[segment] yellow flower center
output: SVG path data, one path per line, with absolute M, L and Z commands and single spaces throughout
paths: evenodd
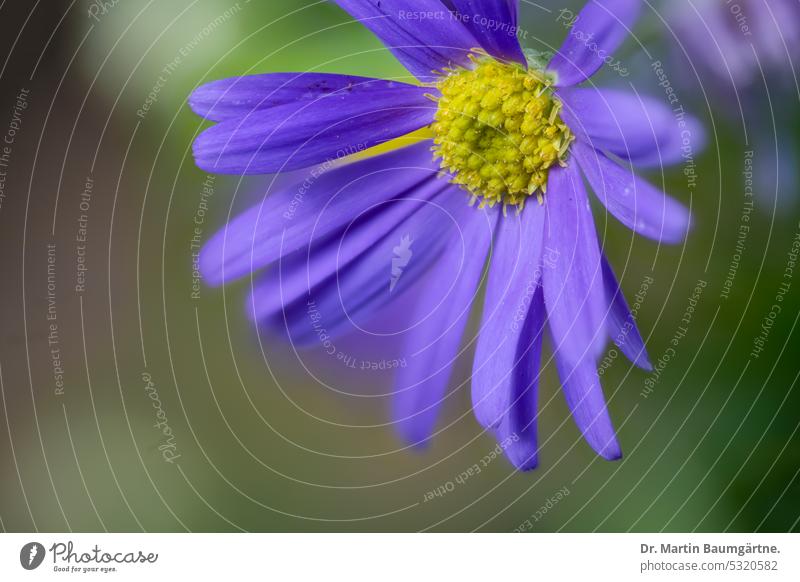
M 452 70 L 436 84 L 441 94 L 433 125 L 435 158 L 441 158 L 441 166 L 455 176 L 451 179 L 472 194 L 472 202 L 480 199 L 480 206 L 493 206 L 498 203 L 523 207 L 528 198 L 535 195 L 541 205 L 546 189 L 549 169 L 557 163 L 564 165 L 569 146 L 575 138 L 559 116 L 562 104 L 553 94 L 547 75 L 532 68 L 527 70 L 518 65 L 503 63 L 486 58 L 474 58 L 475 68 Z

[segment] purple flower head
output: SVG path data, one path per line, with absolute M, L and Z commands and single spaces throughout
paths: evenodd
M 473 410 L 480 424 L 496 436 L 510 461 L 521 470 L 537 466 L 537 398 L 542 342 L 549 335 L 568 406 L 586 442 L 606 460 L 622 457 L 597 372 L 597 360 L 610 338 L 635 365 L 650 370 L 644 344 L 597 237 L 584 178 L 601 203 L 621 223 L 641 235 L 667 244 L 683 241 L 691 224 L 688 210 L 636 175 L 632 168 L 677 163 L 688 135 L 702 140 L 700 127 L 690 118 L 677 119 L 662 102 L 630 92 L 579 86 L 599 70 L 629 33 L 641 8 L 638 0 L 591 0 L 580 14 L 553 14 L 554 21 L 567 32 L 567 40 L 549 61 L 521 49 L 516 34 L 517 0 L 336 0 L 339 5 L 375 33 L 417 80 L 414 84 L 320 73 L 277 73 L 217 81 L 199 88 L 189 99 L 194 112 L 218 123 L 199 136 L 194 148 L 197 164 L 206 171 L 241 174 L 276 173 L 310 167 L 290 186 L 277 189 L 214 236 L 202 250 L 201 267 L 205 280 L 216 286 L 257 272 L 248 303 L 248 314 L 261 325 L 285 329 L 294 342 L 318 345 L 382 315 L 390 301 L 403 316 L 406 365 L 397 367 L 392 420 L 402 438 L 417 446 L 429 441 L 459 353 L 471 307 L 485 278 L 486 293 L 471 377 Z

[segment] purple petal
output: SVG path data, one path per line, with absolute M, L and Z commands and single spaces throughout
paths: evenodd
M 626 300 L 607 258 L 603 255 L 602 259 L 603 273 L 606 295 L 610 300 L 610 308 L 608 314 L 607 327 L 610 337 L 627 358 L 637 366 L 647 371 L 652 371 L 652 367 L 642 338 L 636 324 L 636 319 L 631 312 Z
M 705 133 L 701 125 L 696 119 L 684 115 L 679 120 L 668 106 L 653 98 L 638 95 L 631 91 L 590 88 L 571 88 L 559 91 L 559 96 L 565 105 L 562 115 L 573 131 L 597 149 L 608 151 L 639 166 L 659 166 L 675 164 L 683 159 L 684 153 L 700 152 L 705 144 Z
M 432 122 L 436 106 L 423 95 L 430 89 L 401 84 L 391 91 L 381 89 L 375 92 L 339 93 L 317 100 L 281 104 L 269 109 L 257 109 L 241 118 L 228 119 L 204 131 L 195 141 L 193 147 L 196 165 L 211 173 L 261 174 L 291 171 L 342 158 L 412 132 Z
M 429 141 L 337 168 L 325 166 L 312 170 L 305 180 L 270 194 L 260 203 L 236 218 L 208 241 L 201 252 L 201 271 L 206 282 L 212 285 L 218 285 L 241 277 L 309 244 L 312 240 L 320 239 L 345 227 L 364 210 L 413 190 L 425 181 L 434 180 L 439 168 L 432 158 Z
M 510 391 L 508 403 L 508 409 L 495 433 L 499 444 L 512 464 L 519 470 L 529 470 L 535 468 L 538 463 L 537 410 L 539 369 L 544 326 L 544 317 L 545 311 L 542 288 L 538 286 L 531 300 L 531 305 L 524 323 L 524 329 L 522 335 L 527 341 L 518 347 L 527 351 L 519 356 L 524 358 L 524 370 L 520 372 L 509 387 Z
M 640 235 L 665 243 L 674 244 L 684 240 L 690 228 L 691 216 L 688 209 L 647 182 L 637 177 L 631 169 L 625 168 L 609 159 L 602 153 L 577 141 L 572 147 L 572 152 L 577 159 L 595 193 L 610 213 L 626 226 Z
M 277 326 L 287 332 L 294 343 L 303 345 L 318 342 L 315 331 L 310 325 L 307 310 L 308 301 L 312 302 L 318 312 L 322 314 L 322 324 L 330 337 L 337 337 L 361 327 L 371 327 L 371 321 L 385 306 L 402 298 L 406 292 L 416 287 L 419 278 L 438 262 L 443 253 L 450 248 L 461 248 L 462 225 L 479 213 L 467 205 L 467 198 L 461 190 L 440 179 L 439 183 L 447 186 L 438 196 L 425 204 L 348 265 L 338 271 L 321 285 L 314 288 L 297 303 L 287 306 L 276 320 L 264 322 L 273 327 Z M 337 238 L 346 240 L 347 232 Z M 413 191 L 407 198 L 413 198 Z
M 590 358 L 584 358 L 576 363 L 570 359 L 562 357 L 561 351 L 556 351 L 556 361 L 566 400 L 573 418 L 587 443 L 601 456 L 609 460 L 619 459 L 622 455 L 608 411 L 594 360 Z
M 471 49 L 478 46 L 478 42 L 459 20 L 455 19 L 440 0 L 333 0 L 341 7 L 373 32 L 406 68 L 419 79 L 426 81 L 434 80 L 433 72 L 454 65 L 468 66 L 470 62 L 467 56 Z
M 534 204 L 528 206 L 520 216 L 503 216 L 498 227 L 497 241 L 492 257 L 482 322 L 473 365 L 472 386 L 473 409 L 480 424 L 485 427 L 497 427 L 509 411 L 513 392 L 518 384 L 527 383 L 533 366 L 529 360 L 533 338 L 525 333 L 525 325 L 534 296 L 541 282 L 541 258 L 545 212 L 544 208 Z
M 608 304 L 604 289 L 601 257 L 591 211 L 581 175 L 574 163 L 565 168 L 557 167 L 550 170 L 548 191 L 545 200 L 547 215 L 543 256 L 543 285 L 549 325 L 556 343 L 555 348 L 563 360 L 576 364 L 584 360 L 593 362 L 604 346 L 606 338 L 605 321 Z
M 599 454 L 608 459 L 618 458 L 621 454 L 605 404 L 596 368 L 596 359 L 606 337 L 605 318 L 608 305 L 604 289 L 601 258 L 587 197 L 579 172 L 571 165 L 566 168 L 556 168 L 550 171 L 548 192 L 546 196 L 547 221 L 543 266 L 544 296 L 557 364 L 566 399 L 573 416 L 585 439 Z
M 483 213 L 471 208 L 472 217 L 464 222 L 463 244 L 452 244 L 430 275 L 417 287 L 419 301 L 410 319 L 422 321 L 405 333 L 404 340 L 408 354 L 408 366 L 399 369 L 396 378 L 396 391 L 393 398 L 393 418 L 397 430 L 404 440 L 415 445 L 422 445 L 430 436 L 434 428 L 439 407 L 444 397 L 458 353 L 464 330 L 470 315 L 470 308 L 479 286 L 497 212 Z
M 321 286 L 334 287 L 336 272 L 349 273 L 356 261 L 379 253 L 375 247 L 382 243 L 396 245 L 402 236 L 399 232 L 415 228 L 415 221 L 407 222 L 416 213 L 425 209 L 427 202 L 433 201 L 433 205 L 441 205 L 442 194 L 445 190 L 448 197 L 454 195 L 447 180 L 432 178 L 423 182 L 405 196 L 386 201 L 354 218 L 343 230 L 317 240 L 280 261 L 254 287 L 251 294 L 249 314 L 255 321 L 276 316 L 283 307 L 308 296 L 320 296 Z M 426 214 L 431 215 L 435 212 L 428 209 Z M 390 248 L 386 256 L 393 256 Z M 413 273 L 405 273 L 410 278 Z
M 482 48 L 491 55 L 500 60 L 527 65 L 526 59 L 517 38 L 517 32 L 518 0 L 452 0 L 455 17 L 462 21 L 465 25 L 480 42 Z
M 641 4 L 641 0 L 590 0 L 576 17 L 569 9 L 562 9 L 556 21 L 569 29 L 568 36 L 560 49 L 554 56 L 547 68 L 557 74 L 556 86 L 563 87 L 580 84 L 592 76 L 615 51 L 627 36 L 638 17 Z
M 323 103 L 335 108 L 344 99 L 378 99 L 383 102 L 390 100 L 400 91 L 414 98 L 425 92 L 421 88 L 398 82 L 364 77 L 311 72 L 301 73 L 288 72 L 252 75 L 218 80 L 200 86 L 189 97 L 189 105 L 196 114 L 214 121 L 222 121 L 235 118 L 243 118 L 256 111 L 294 103 L 298 111 L 310 103 L 328 98 L 335 98 Z

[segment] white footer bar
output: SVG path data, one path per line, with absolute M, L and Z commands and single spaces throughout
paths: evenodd
M 737 580 L 768 581 L 800 580 L 800 536 L 793 534 L 412 534 L 4 534 L 0 536 L 0 580 L 92 579 L 115 580 L 174 580 L 197 573 L 203 580 L 226 576 L 228 580 L 378 581 L 479 580 L 483 582 L 507 575 L 512 580 L 575 580 L 581 575 L 593 580 L 635 581 L 654 580 Z

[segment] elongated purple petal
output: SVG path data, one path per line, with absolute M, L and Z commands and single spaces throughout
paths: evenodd
M 565 105 L 562 115 L 573 131 L 591 144 L 594 148 L 610 152 L 638 166 L 658 166 L 675 164 L 682 160 L 685 153 L 691 154 L 701 151 L 705 144 L 705 133 L 701 125 L 696 119 L 682 114 L 680 118 L 665 104 L 651 97 L 640 96 L 631 91 L 589 87 L 564 89 L 558 93 Z
M 309 72 L 301 73 L 288 72 L 251 75 L 218 80 L 202 85 L 191 94 L 188 101 L 190 106 L 195 113 L 210 120 L 221 121 L 236 118 L 243 118 L 256 111 L 274 108 L 283 105 L 294 104 L 299 111 L 310 103 L 332 97 L 332 101 L 324 101 L 328 106 L 336 108 L 344 99 L 377 99 L 382 102 L 390 101 L 400 92 L 412 98 L 418 97 L 425 92 L 421 88 L 398 82 L 356 76 Z
M 374 316 L 415 287 L 420 276 L 432 268 L 438 273 L 438 259 L 450 248 L 462 248 L 462 225 L 475 218 L 476 211 L 468 206 L 465 194 L 456 187 L 451 185 L 407 218 L 334 276 L 315 288 L 298 303 L 286 306 L 278 320 L 265 322 L 272 327 L 279 326 L 288 333 L 294 343 L 305 345 L 319 341 L 309 324 L 306 305 L 310 300 L 321 315 L 326 333 L 332 337 L 337 337 L 358 327 L 369 326 Z M 339 238 L 348 238 L 345 232 Z M 443 178 L 439 183 L 448 184 Z M 407 198 L 413 198 L 413 191 Z
M 560 49 L 554 56 L 547 68 L 557 74 L 556 86 L 563 87 L 580 84 L 592 76 L 616 50 L 627 36 L 638 17 L 642 0 L 589 0 L 577 17 L 569 10 L 562 10 L 556 21 L 569 29 L 568 36 Z
M 207 129 L 196 139 L 193 146 L 195 161 L 200 168 L 212 173 L 261 174 L 291 171 L 342 158 L 412 132 L 431 123 L 436 109 L 435 104 L 423 96 L 429 89 L 407 85 L 402 85 L 392 91 L 380 90 L 373 95 L 366 92 L 334 94 L 322 99 L 299 103 L 286 103 L 266 110 L 256 109 L 244 117 L 229 119 Z
M 571 149 L 587 177 L 594 192 L 611 214 L 626 226 L 638 234 L 662 242 L 672 244 L 678 243 L 685 239 L 690 229 L 691 215 L 685 207 L 636 175 L 630 168 L 625 168 L 609 159 L 602 153 L 584 144 L 576 142 Z
M 366 255 L 376 254 L 375 247 L 387 238 L 386 244 L 397 245 L 404 235 L 398 233 L 414 228 L 414 222 L 406 222 L 413 214 L 424 209 L 430 200 L 435 206 L 441 203 L 440 194 L 447 189 L 447 195 L 453 195 L 448 181 L 433 176 L 402 197 L 386 201 L 356 217 L 340 232 L 325 236 L 279 261 L 254 287 L 251 294 L 249 314 L 255 321 L 275 316 L 282 308 L 310 295 L 319 296 L 321 286 L 334 287 L 336 272 L 347 273 L 355 262 Z M 392 251 L 387 249 L 388 257 L 392 256 Z M 433 214 L 433 210 L 429 209 L 427 214 Z
M 622 453 L 606 405 L 595 362 L 592 358 L 583 358 L 577 362 L 562 356 L 561 351 L 556 351 L 556 361 L 566 400 L 574 420 L 587 443 L 602 457 L 609 460 L 621 459 Z
M 529 205 L 519 217 L 508 216 L 501 219 L 498 228 L 497 240 L 491 261 L 482 322 L 473 365 L 472 386 L 473 411 L 483 427 L 497 427 L 508 413 L 517 384 L 527 383 L 532 369 L 531 358 L 532 337 L 526 334 L 525 323 L 532 305 L 534 295 L 541 282 L 541 258 L 545 217 L 545 209 L 537 205 Z
M 364 210 L 413 190 L 426 180 L 434 180 L 439 168 L 432 159 L 429 141 L 418 144 L 362 161 L 336 168 L 322 166 L 308 173 L 305 180 L 270 194 L 260 203 L 236 218 L 207 242 L 201 252 L 200 261 L 201 271 L 206 283 L 216 285 L 231 281 L 263 267 L 286 255 L 345 227 Z
M 574 163 L 565 168 L 558 167 L 551 169 L 545 203 L 547 215 L 543 256 L 543 286 L 549 326 L 555 340 L 555 349 L 563 360 L 576 364 L 584 360 L 593 362 L 602 349 L 606 339 L 605 320 L 608 304 L 604 288 L 600 251 L 589 202 L 580 174 Z
M 542 288 L 537 286 L 524 325 L 522 336 L 526 338 L 529 345 L 520 346 L 528 350 L 524 355 L 524 369 L 517 375 L 514 383 L 510 387 L 509 407 L 495 433 L 498 442 L 512 464 L 519 470 L 530 470 L 536 467 L 538 463 L 537 410 L 538 400 L 538 383 L 540 370 L 541 346 L 544 333 L 544 319 L 545 311 Z
M 421 321 L 412 329 L 405 333 L 403 340 L 408 352 L 408 366 L 399 369 L 396 378 L 396 391 L 393 397 L 393 419 L 397 430 L 404 440 L 419 447 L 431 436 L 451 375 L 452 368 L 458 356 L 459 347 L 484 268 L 484 262 L 498 212 L 490 211 L 486 215 L 471 208 L 472 217 L 464 222 L 463 244 L 452 244 L 435 268 L 418 288 L 419 303 L 411 319 Z
M 406 68 L 420 80 L 433 81 L 433 71 L 454 65 L 469 65 L 468 52 L 480 44 L 458 19 L 452 17 L 449 11 L 440 0 L 334 0 L 337 4 L 374 33 Z
M 500 60 L 519 63 L 526 65 L 526 59 L 518 41 L 517 34 L 518 0 L 451 0 L 455 10 L 454 14 L 472 33 L 479 41 L 483 49 L 491 55 Z
M 649 360 L 645 345 L 637 326 L 636 319 L 632 314 L 611 266 L 603 254 L 603 273 L 606 295 L 610 301 L 610 307 L 607 322 L 608 332 L 612 340 L 628 359 L 637 366 L 647 371 L 652 371 L 652 366 Z

